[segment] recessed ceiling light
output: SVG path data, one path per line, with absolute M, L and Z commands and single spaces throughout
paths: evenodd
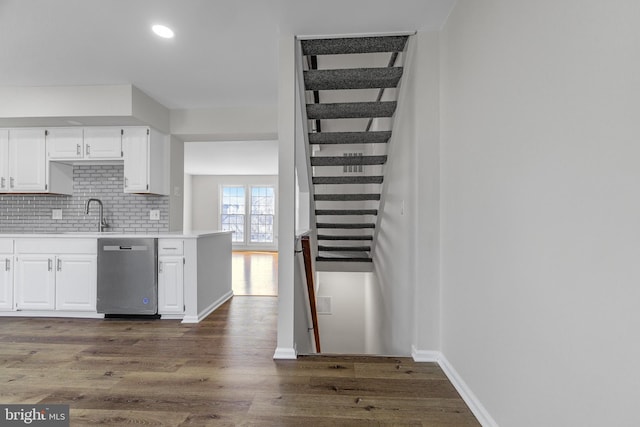
M 157 35 L 163 38 L 173 38 L 174 36 L 174 31 L 169 28 L 163 25 L 153 25 L 152 28 L 153 32 Z

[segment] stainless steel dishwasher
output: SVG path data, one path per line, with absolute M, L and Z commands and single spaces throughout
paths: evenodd
M 153 316 L 157 314 L 157 238 L 98 238 L 98 246 L 97 311 L 107 317 L 127 315 L 140 315 Z

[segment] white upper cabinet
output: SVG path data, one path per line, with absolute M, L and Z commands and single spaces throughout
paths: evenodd
M 91 127 L 84 129 L 84 148 L 85 158 L 90 159 L 117 159 L 119 160 L 123 158 L 122 141 L 122 136 L 123 130 L 118 127 Z
M 10 177 L 9 174 L 9 134 L 8 129 L 0 129 L 0 192 L 7 192 L 9 188 Z
M 47 131 L 43 128 L 21 128 L 17 129 L 0 129 L 0 193 L 41 193 L 72 194 L 73 185 L 72 166 L 55 163 L 48 163 L 47 158 Z M 60 133 L 56 138 L 62 146 L 69 146 L 73 135 Z
M 84 157 L 83 136 L 83 128 L 49 128 L 46 136 L 48 157 L 50 159 L 80 159 Z
M 149 136 L 150 130 L 147 128 L 128 128 L 124 130 L 123 139 L 124 163 L 124 192 L 143 193 L 149 190 L 148 172 L 149 168 L 148 160 L 149 156 Z
M 16 192 L 45 192 L 48 190 L 47 179 L 47 170 L 45 133 L 45 129 L 9 129 L 9 191 Z
M 167 137 L 147 127 L 124 127 L 123 132 L 124 172 L 124 193 L 168 194 L 168 177 L 167 152 L 168 148 Z
M 119 127 L 95 127 L 79 128 L 49 128 L 47 134 L 47 144 L 48 158 L 55 161 L 91 159 L 102 160 L 122 160 L 122 129 Z

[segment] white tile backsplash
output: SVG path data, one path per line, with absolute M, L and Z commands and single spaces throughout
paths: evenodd
M 98 205 L 92 203 L 89 214 L 85 215 L 85 201 L 90 198 L 97 198 L 103 201 L 105 218 L 111 227 L 106 230 L 130 233 L 142 233 L 165 232 L 169 230 L 169 196 L 127 194 L 123 192 L 123 165 L 76 165 L 73 169 L 73 195 L 7 194 L 0 194 L 0 233 L 97 231 Z M 149 213 L 151 209 L 160 210 L 160 221 L 149 221 Z M 52 219 L 52 209 L 62 209 L 62 219 Z

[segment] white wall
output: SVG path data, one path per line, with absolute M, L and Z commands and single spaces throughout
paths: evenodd
M 640 426 L 640 413 L 637 408 L 640 379 L 640 309 L 640 119 L 640 25 L 640 3 L 635 0 L 605 2 L 593 0 L 535 1 L 488 0 L 483 2 L 460 0 L 442 33 L 442 306 L 442 349 L 447 359 L 501 426 Z
M 193 175 L 278 175 L 278 140 L 271 141 L 213 141 L 191 142 L 185 143 L 185 173 Z
M 384 202 L 379 213 L 380 223 L 374 258 L 376 278 L 371 284 L 379 287 L 370 289 L 369 297 L 382 300 L 383 307 L 377 319 L 384 354 L 409 355 L 413 347 L 424 352 L 437 349 L 439 345 L 439 232 L 438 107 L 438 34 L 424 31 L 409 39 L 407 60 L 399 93 L 399 102 L 394 121 L 392 138 L 389 142 L 389 158 L 385 173 Z
M 278 136 L 279 144 L 278 149 L 279 171 L 278 187 L 281 194 L 278 205 L 280 228 L 280 236 L 278 246 L 278 320 L 277 345 L 274 355 L 274 359 L 288 359 L 296 357 L 296 344 L 294 334 L 295 325 L 294 316 L 295 294 L 294 290 L 295 218 L 295 144 L 296 124 L 295 100 L 297 88 L 295 74 L 296 54 L 296 45 L 294 35 L 283 30 L 279 38 L 278 120 Z
M 366 354 L 365 313 L 365 273 L 350 272 L 317 272 L 318 288 L 316 293 L 317 297 L 331 297 L 332 314 L 319 314 L 318 319 L 322 353 L 347 354 Z
M 171 110 L 170 121 L 171 133 L 186 141 L 232 141 L 255 140 L 275 140 L 278 136 L 278 109 L 274 104 L 265 106 L 234 106 L 205 109 Z
M 170 197 L 170 211 L 169 215 L 170 221 L 170 231 L 182 231 L 184 226 L 185 183 L 184 162 L 184 142 L 173 136 L 170 136 L 170 156 L 169 160 L 170 164 L 170 183 L 169 187 Z
M 258 175 L 254 176 L 238 176 L 232 175 L 228 176 L 208 175 L 191 175 L 191 227 L 195 230 L 220 230 L 220 196 L 221 186 L 226 185 L 239 185 L 243 186 L 262 185 L 273 186 L 275 190 L 276 202 L 276 207 L 278 200 L 278 176 L 274 175 L 262 176 Z M 273 244 L 256 244 L 242 245 L 234 243 L 233 248 L 237 250 L 248 249 L 262 249 L 277 250 L 278 222 L 277 211 L 274 226 L 275 238 Z

